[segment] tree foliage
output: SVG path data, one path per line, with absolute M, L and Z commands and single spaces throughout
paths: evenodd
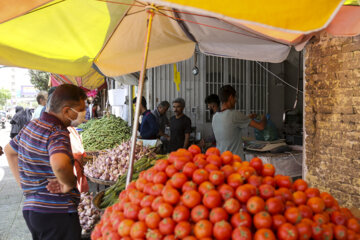
M 42 71 L 34 70 L 29 70 L 29 73 L 31 77 L 31 82 L 35 88 L 39 90 L 40 91 L 47 91 L 49 88 L 48 84 L 50 73 Z
M 7 100 L 10 99 L 11 99 L 11 92 L 7 89 L 5 89 L 1 88 L 0 91 L 0 106 L 4 106 L 5 105 Z

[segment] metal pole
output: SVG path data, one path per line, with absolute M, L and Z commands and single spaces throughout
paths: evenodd
M 143 63 L 139 80 L 136 105 L 133 126 L 131 142 L 131 149 L 129 163 L 128 172 L 126 180 L 126 185 L 127 187 L 130 183 L 132 179 L 134 160 L 136 143 L 138 126 L 139 123 L 140 107 L 144 84 L 145 73 L 146 69 L 148 54 L 150 38 L 152 26 L 153 17 L 155 12 L 154 11 L 155 9 L 153 5 L 147 7 L 147 12 L 149 13 L 148 18 L 147 34 L 146 38 L 145 47 L 143 55 Z

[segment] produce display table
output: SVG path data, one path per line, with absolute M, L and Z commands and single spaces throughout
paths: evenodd
M 298 150 L 293 150 L 293 151 L 282 153 L 266 153 L 250 151 L 245 151 L 245 155 L 246 161 L 250 161 L 253 157 L 258 157 L 265 163 L 273 164 L 276 170 L 275 174 L 286 175 L 292 177 L 302 177 L 302 166 L 303 152 Z

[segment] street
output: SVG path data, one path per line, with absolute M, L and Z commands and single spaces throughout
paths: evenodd
M 0 240 L 27 240 L 32 239 L 31 235 L 27 227 L 22 215 L 22 206 L 23 196 L 20 187 L 16 182 L 10 171 L 6 158 L 4 153 L 0 158 Z M 0 146 L 4 148 L 6 144 L 10 141 L 10 125 L 7 121 L 5 129 L 0 128 Z

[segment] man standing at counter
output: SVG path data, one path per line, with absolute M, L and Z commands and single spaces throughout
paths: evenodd
M 237 101 L 236 91 L 231 85 L 226 85 L 221 87 L 219 92 L 219 96 L 221 103 L 221 112 L 216 113 L 213 118 L 212 125 L 216 140 L 216 144 L 218 149 L 222 152 L 229 150 L 233 153 L 238 155 L 244 160 L 244 156 L 242 134 L 242 130 L 247 127 L 250 126 L 260 130 L 264 129 L 266 124 L 266 120 L 265 115 L 259 123 L 253 120 L 257 115 L 254 114 L 247 116 L 236 110 L 235 109 L 235 105 Z
M 169 125 L 169 121 L 166 115 L 166 111 L 167 112 L 170 105 L 168 101 L 163 101 L 158 104 L 157 108 L 152 111 L 152 113 L 155 117 L 159 127 L 159 131 L 158 135 L 160 138 L 160 140 L 162 136 L 166 137 L 165 130 L 166 126 Z
M 173 109 L 175 116 L 171 117 L 170 120 L 170 151 L 175 151 L 180 148 L 186 148 L 189 146 L 189 142 L 191 130 L 191 119 L 184 114 L 183 111 L 185 107 L 185 103 L 184 99 L 180 98 L 176 98 L 172 103 Z
M 85 104 L 86 94 L 82 89 L 74 85 L 65 84 L 58 87 L 53 94 L 49 106 L 49 111 L 42 114 L 39 119 L 33 120 L 26 125 L 20 132 L 5 148 L 5 152 L 11 171 L 17 182 L 21 187 L 25 197 L 23 209 L 23 216 L 30 231 L 33 239 L 74 240 L 81 238 L 81 228 L 77 208 L 80 198 L 79 192 L 76 188 L 76 178 L 73 172 L 73 162 L 74 162 L 67 126 L 76 126 L 85 120 Z
M 155 117 L 151 112 L 150 110 L 147 110 L 147 103 L 145 97 L 142 96 L 140 108 L 140 113 L 142 116 L 142 120 L 139 129 L 140 134 L 139 138 L 144 139 L 156 139 L 159 131 L 159 128 Z M 136 103 L 136 97 L 133 99 L 133 103 Z

